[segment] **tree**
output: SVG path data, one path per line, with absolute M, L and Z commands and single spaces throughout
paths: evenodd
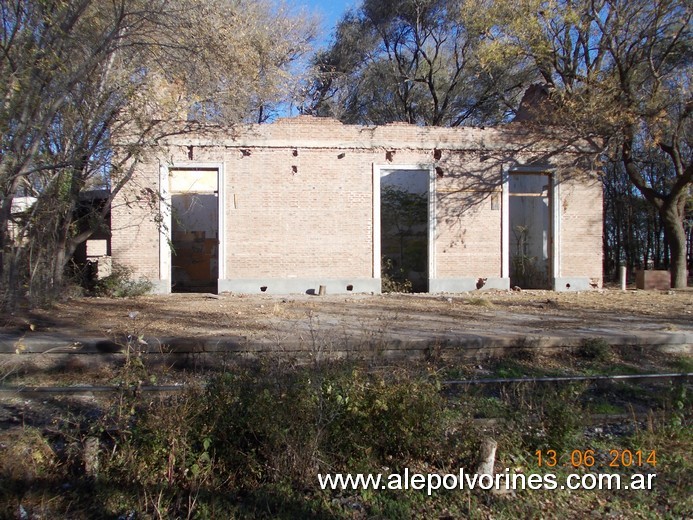
M 336 117 L 346 123 L 377 124 L 399 121 L 416 124 L 453 127 L 465 124 L 491 124 L 504 120 L 521 92 L 523 69 L 512 64 L 489 60 L 485 53 L 490 40 L 480 19 L 482 13 L 476 2 L 445 0 L 364 0 L 358 11 L 347 14 L 337 27 L 334 42 L 327 50 L 318 54 L 314 61 L 315 75 L 304 111 L 315 115 Z
M 107 204 L 84 216 L 87 226 L 76 226 L 75 211 L 81 193 L 89 184 L 110 188 L 110 201 L 129 180 L 146 147 L 170 131 L 170 121 L 195 117 L 219 123 L 263 119 L 295 80 L 290 67 L 308 49 L 314 26 L 312 20 L 288 15 L 286 9 L 266 1 L 216 0 L 201 3 L 193 0 L 72 0 L 10 0 L 0 3 L 0 97 L 0 276 L 6 306 L 16 302 L 20 285 L 27 282 L 31 297 L 50 296 L 61 289 L 65 266 L 78 244 L 89 237 L 102 224 L 108 210 Z M 21 194 L 33 197 L 36 201 L 20 214 L 13 212 L 14 198 Z M 126 135 L 128 143 L 114 158 L 112 143 Z M 195 127 L 192 121 L 177 132 Z
M 691 130 L 691 114 L 693 103 L 691 95 L 691 6 L 684 0 L 528 0 L 511 2 L 503 0 L 493 3 L 495 26 L 489 29 L 498 44 L 521 60 L 528 60 L 537 74 L 550 89 L 553 114 L 541 113 L 542 122 L 571 128 L 582 135 L 597 134 L 605 139 L 608 154 L 620 162 L 630 181 L 649 204 L 656 208 L 664 227 L 669 246 L 673 287 L 686 287 L 686 204 L 690 198 L 693 173 Z M 666 179 L 652 170 L 660 167 L 663 160 L 667 163 Z
M 620 160 L 610 159 L 603 166 L 604 207 L 605 229 L 604 237 L 605 263 L 605 272 L 616 282 L 619 276 L 619 266 L 624 265 L 631 271 L 637 267 L 661 269 L 669 267 L 669 253 L 663 221 L 656 208 L 647 201 L 629 179 Z M 670 172 L 667 162 L 660 159 L 657 163 L 653 162 L 647 173 L 651 184 L 659 189 L 665 189 L 670 177 Z M 689 216 L 693 218 L 689 208 Z M 657 160 L 657 155 L 652 160 Z

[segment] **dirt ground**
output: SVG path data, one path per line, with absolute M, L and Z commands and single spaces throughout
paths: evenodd
M 49 309 L 22 310 L 0 318 L 0 332 L 62 332 L 70 330 L 82 335 L 103 336 L 137 329 L 149 335 L 172 337 L 189 337 L 197 335 L 251 335 L 294 322 L 350 323 L 357 330 L 367 322 L 388 321 L 391 326 L 411 324 L 414 319 L 434 325 L 436 320 L 445 319 L 446 324 L 455 323 L 464 328 L 499 329 L 521 319 L 544 331 L 565 330 L 567 323 L 585 326 L 602 322 L 624 322 L 624 330 L 628 323 L 649 324 L 660 330 L 679 331 L 693 330 L 693 289 L 665 291 L 606 290 L 568 293 L 544 291 L 495 291 L 442 295 L 419 294 L 294 296 L 178 294 L 117 299 L 101 298 L 78 298 L 61 302 Z
M 665 335 L 693 334 L 693 290 L 659 292 L 604 290 L 578 293 L 488 291 L 462 294 L 428 295 L 420 294 L 295 296 L 178 294 L 119 299 L 99 298 L 78 298 L 60 302 L 50 309 L 23 310 L 0 318 L 0 334 L 28 338 L 42 333 L 50 337 L 122 337 L 122 333 L 164 338 L 244 338 L 279 349 L 293 342 L 310 350 L 312 341 L 324 342 L 336 338 L 337 349 L 376 336 L 385 341 L 403 342 L 460 336 L 487 340 L 527 335 L 569 337 L 579 333 L 586 337 L 615 330 L 626 335 L 634 330 Z M 586 360 L 574 355 L 515 357 L 449 363 L 442 357 L 432 359 L 436 367 L 451 370 L 449 378 L 523 377 L 549 375 L 578 375 L 598 373 L 677 373 L 690 371 L 689 354 L 670 355 L 651 349 L 634 349 L 627 347 L 610 351 L 604 360 Z M 17 396 L 0 398 L 0 430 L 14 431 L 28 424 L 44 429 L 64 417 L 98 415 L 110 395 L 94 396 Z M 9 385 L 121 385 L 124 375 L 119 363 L 105 362 L 85 368 L 75 362 L 59 370 L 5 369 Z M 144 384 L 180 384 L 206 378 L 204 370 L 198 374 L 148 366 Z M 610 410 L 622 401 L 634 411 L 650 405 L 636 400 L 637 395 L 659 395 L 658 386 L 640 386 L 623 398 L 609 394 Z M 4 376 L 0 359 L 0 380 Z
M 479 340 L 480 349 L 491 349 L 495 339 L 553 336 L 559 340 L 610 336 L 614 340 L 638 333 L 655 337 L 693 336 L 693 289 L 662 292 L 605 290 L 575 293 L 490 291 L 437 295 L 360 295 L 294 296 L 181 294 L 118 299 L 100 298 L 77 298 L 59 302 L 50 309 L 25 309 L 0 317 L 0 340 L 7 338 L 6 360 L 0 358 L 0 382 L 12 388 L 56 386 L 58 393 L 0 394 L 0 460 L 14 460 L 12 454 L 28 452 L 51 462 L 67 446 L 78 454 L 85 434 L 103 426 L 131 398 L 150 407 L 159 394 L 137 392 L 141 385 L 165 385 L 183 388 L 205 383 L 214 372 L 191 370 L 188 366 L 127 363 L 121 353 L 115 358 L 88 355 L 90 365 L 77 359 L 44 367 L 48 355 L 14 355 L 16 345 L 42 335 L 50 350 L 55 351 L 53 340 L 76 343 L 83 338 L 109 338 L 122 346 L 123 335 L 145 338 L 152 346 L 152 338 L 204 338 L 210 345 L 227 338 L 232 345 L 254 344 L 294 354 L 291 348 L 310 350 L 317 344 L 333 342 L 336 350 L 360 345 L 369 350 L 377 340 L 400 346 L 408 342 L 451 341 L 464 337 L 472 346 Z M 479 360 L 448 358 L 439 352 L 411 358 L 417 361 L 404 366 L 385 356 L 374 370 L 436 373 L 445 380 L 615 374 L 671 374 L 691 371 L 690 354 L 673 354 L 646 348 L 631 348 L 627 342 L 621 347 L 582 352 L 558 351 L 546 356 L 532 355 L 521 348 L 512 354 Z M 690 382 L 679 387 L 666 380 L 593 384 L 584 393 L 583 414 L 602 414 L 579 427 L 585 443 L 604 436 L 610 449 L 622 442 L 629 448 L 629 435 L 675 407 L 667 400 L 678 387 L 690 393 Z M 491 425 L 509 414 L 498 396 L 514 394 L 519 385 L 502 392 L 494 386 L 445 386 L 445 395 L 453 407 L 464 407 L 470 417 L 481 418 L 492 435 L 502 434 Z M 664 482 L 679 482 L 660 492 L 662 502 L 679 501 L 685 469 L 676 458 L 669 468 L 658 468 Z M 117 389 L 119 393 L 60 393 L 60 387 L 102 385 Z M 667 454 L 685 453 L 687 448 L 667 439 L 657 450 Z M 51 487 L 64 496 L 64 477 L 60 473 Z M 227 366 L 222 351 L 212 351 L 208 354 L 217 364 Z M 524 395 L 531 402 L 544 388 L 532 386 Z M 39 507 L 24 494 L 23 503 L 28 510 Z M 273 370 L 295 366 L 280 360 Z M 29 360 L 16 366 L 8 364 L 10 359 Z M 680 400 L 685 410 L 689 410 L 688 401 Z M 578 503 L 573 495 L 568 500 L 571 505 Z

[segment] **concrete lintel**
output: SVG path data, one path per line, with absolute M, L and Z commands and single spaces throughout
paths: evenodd
M 493 277 L 485 278 L 442 278 L 434 279 L 429 281 L 429 293 L 451 292 L 449 293 L 474 291 L 478 289 L 485 290 L 485 289 L 510 290 L 510 282 L 509 278 Z
M 556 277 L 553 282 L 553 290 L 558 292 L 577 291 L 583 291 L 592 290 L 591 279 L 586 277 Z
M 218 280 L 218 293 L 228 292 L 246 294 L 271 294 L 275 295 L 296 294 L 318 294 L 320 286 L 325 286 L 327 294 L 374 293 L 379 294 L 381 290 L 381 279 L 365 278 L 326 279 L 306 278 L 279 279 L 275 278 L 260 278 L 256 279 L 234 279 Z

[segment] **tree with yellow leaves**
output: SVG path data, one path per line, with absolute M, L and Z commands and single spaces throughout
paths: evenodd
M 669 245 L 673 287 L 685 287 L 687 283 L 687 251 L 684 224 L 688 203 L 690 212 L 693 176 L 693 148 L 691 118 L 693 99 L 691 92 L 693 54 L 690 3 L 683 0 L 500 0 L 490 3 L 488 31 L 494 35 L 493 43 L 504 55 L 525 61 L 549 90 L 551 110 L 535 114 L 538 123 L 557 125 L 574 130 L 581 135 L 597 135 L 605 140 L 608 157 L 619 162 L 630 180 L 647 202 L 656 208 L 662 220 Z M 661 174 L 662 164 L 667 164 L 665 178 Z
M 295 61 L 309 50 L 316 26 L 311 19 L 271 0 L 112 0 L 8 0 L 0 3 L 0 274 L 0 304 L 13 306 L 25 286 L 33 300 L 48 298 L 61 291 L 65 267 L 76 247 L 104 223 L 110 201 L 130 179 L 134 166 L 150 144 L 171 130 L 167 122 L 183 119 L 228 123 L 263 120 L 296 89 L 297 75 L 293 69 Z M 80 195 L 86 187 L 95 185 L 110 189 L 109 201 L 75 221 Z M 137 137 L 114 159 L 112 143 L 124 133 Z M 21 196 L 31 201 L 18 211 L 14 200 Z

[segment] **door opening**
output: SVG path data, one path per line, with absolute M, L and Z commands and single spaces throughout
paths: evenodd
M 218 262 L 219 233 L 218 196 L 218 169 L 188 169 L 180 168 L 169 171 L 171 206 L 171 279 L 173 292 L 218 292 L 219 267 Z
M 380 170 L 380 243 L 382 292 L 427 292 L 429 277 L 429 206 L 430 170 L 400 169 Z
M 537 173 L 510 172 L 509 178 L 510 284 L 525 289 L 551 289 L 552 274 L 552 259 L 553 233 L 551 222 L 553 185 L 551 174 Z

